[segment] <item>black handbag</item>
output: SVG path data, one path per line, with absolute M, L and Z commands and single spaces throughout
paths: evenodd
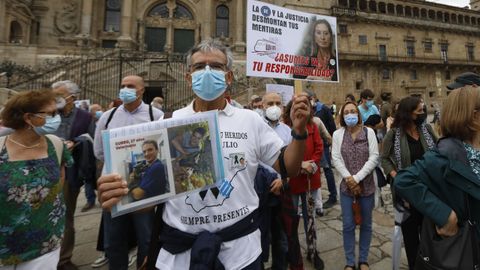
M 479 259 L 480 261 L 479 244 L 476 229 L 471 217 L 470 209 L 468 199 L 468 195 L 465 195 L 466 207 L 468 214 L 468 219 L 461 224 L 457 234 L 453 236 L 444 238 L 438 235 L 436 231 L 435 224 L 429 219 L 425 215 L 422 226 L 421 239 L 419 249 L 415 263 L 415 270 L 480 270 Z

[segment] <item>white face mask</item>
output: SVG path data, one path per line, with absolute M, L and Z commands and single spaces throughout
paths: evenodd
M 253 109 L 253 111 L 260 115 L 263 119 L 264 116 L 264 112 L 263 109 L 257 108 L 255 109 Z
M 281 108 L 275 105 L 268 107 L 265 111 L 265 116 L 267 119 L 268 120 L 273 121 L 271 122 L 277 121 L 280 119 L 281 113 Z

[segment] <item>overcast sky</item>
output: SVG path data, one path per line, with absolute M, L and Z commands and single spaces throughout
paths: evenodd
M 464 7 L 469 5 L 470 1 L 468 0 L 428 0 L 426 1 L 433 2 L 443 4 L 460 7 Z

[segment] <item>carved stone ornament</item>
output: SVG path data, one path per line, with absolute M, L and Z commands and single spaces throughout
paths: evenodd
M 64 1 L 61 7 L 60 11 L 55 11 L 54 23 L 56 31 L 62 34 L 76 34 L 79 29 L 78 23 L 79 23 L 79 15 L 80 10 L 78 0 L 67 0 L 69 1 Z

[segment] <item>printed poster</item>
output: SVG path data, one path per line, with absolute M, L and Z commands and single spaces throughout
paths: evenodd
M 339 82 L 339 72 L 337 42 L 337 26 L 335 17 L 313 14 L 285 8 L 267 3 L 253 0 L 248 0 L 247 9 L 247 76 L 266 77 L 271 78 L 307 80 L 329 82 Z
M 266 84 L 266 92 L 272 92 L 276 93 L 280 95 L 282 99 L 282 103 L 285 107 L 288 103 L 288 102 L 292 100 L 294 93 L 294 87 L 290 85 L 274 84 Z
M 103 131 L 106 173 L 118 173 L 127 182 L 129 191 L 116 206 L 112 208 L 112 218 L 117 216 L 161 203 L 174 197 L 207 189 L 214 186 L 223 179 L 224 174 L 220 140 L 218 134 L 218 112 L 212 112 L 198 113 L 187 118 L 179 118 L 163 120 Z

